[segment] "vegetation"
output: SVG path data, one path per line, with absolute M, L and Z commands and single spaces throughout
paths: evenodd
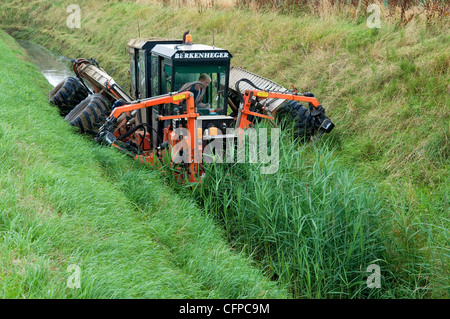
M 289 286 L 295 298 L 421 298 L 433 295 L 438 296 L 446 293 L 447 279 L 441 277 L 442 269 L 429 261 L 440 259 L 440 254 L 446 251 L 441 247 L 430 247 L 427 254 L 419 252 L 418 233 L 428 231 L 427 224 L 414 225 L 413 231 L 401 224 L 404 216 L 397 216 L 397 208 L 382 197 L 376 184 L 357 182 L 355 173 L 341 165 L 333 155 L 327 142 L 310 145 L 302 145 L 292 139 L 292 135 L 285 130 L 280 139 L 279 170 L 273 175 L 262 174 L 261 168 L 268 164 L 246 164 L 238 163 L 226 165 L 219 163 L 207 164 L 205 177 L 193 193 L 208 213 L 215 217 L 225 230 L 230 242 L 239 249 L 243 249 L 263 266 L 268 276 Z M 367 287 L 368 267 L 373 264 L 380 266 L 383 276 L 380 290 Z M 438 229 L 445 233 L 446 229 Z
M 0 109 L 0 298 L 289 298 L 284 290 L 265 278 L 249 259 L 238 253 L 231 251 L 220 229 L 198 209 L 193 201 L 176 194 L 163 184 L 159 172 L 148 170 L 112 149 L 98 146 L 94 142 L 76 134 L 72 127 L 60 117 L 56 108 L 49 105 L 45 95 L 51 88 L 42 75 L 13 40 L 1 30 L 0 35 L 0 97 L 3 102 Z M 74 269 L 71 265 L 80 267 L 80 289 L 72 289 L 70 285 Z
M 128 86 L 126 42 L 134 35 L 138 38 L 138 23 L 142 37 L 178 38 L 189 28 L 197 43 L 212 43 L 212 28 L 217 46 L 226 48 L 234 55 L 233 63 L 289 87 L 293 82 L 300 91 L 312 91 L 326 109 L 328 115 L 337 125 L 324 144 L 311 148 L 283 142 L 279 174 L 272 176 L 259 175 L 257 166 L 237 164 L 233 166 L 212 165 L 203 186 L 193 194 L 204 206 L 205 212 L 221 223 L 234 248 L 243 249 L 263 266 L 268 276 L 287 284 L 295 297 L 448 297 L 449 157 L 449 48 L 448 20 L 444 15 L 434 18 L 404 12 L 407 20 L 382 8 L 381 28 L 367 28 L 367 10 L 335 9 L 304 13 L 300 12 L 281 13 L 234 8 L 209 10 L 160 5 L 152 1 L 136 3 L 113 1 L 80 1 L 82 13 L 81 29 L 69 29 L 66 25 L 68 1 L 35 1 L 1 3 L 0 26 L 17 37 L 30 38 L 69 57 L 94 57 L 124 87 Z M 384 278 L 381 290 L 369 290 L 363 286 L 366 266 L 373 262 L 381 264 Z M 143 190 L 150 187 L 141 176 L 154 174 L 143 169 L 132 176 Z M 135 193 L 133 201 L 146 208 L 146 199 Z M 128 178 L 119 174 L 111 180 L 119 186 Z

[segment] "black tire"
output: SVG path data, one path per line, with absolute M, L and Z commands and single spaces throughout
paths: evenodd
M 67 77 L 67 78 L 54 87 L 54 88 L 49 94 L 49 102 L 58 107 L 61 115 L 64 116 L 68 114 L 71 110 L 88 96 L 89 92 L 77 78 L 71 77 Z
M 293 128 L 294 136 L 300 138 L 304 139 L 308 139 L 313 135 L 315 127 L 314 120 L 309 110 L 297 101 L 287 101 L 279 107 L 275 114 L 276 120 L 283 129 L 288 128 Z
M 72 109 L 72 110 L 65 118 L 71 125 L 76 126 L 80 129 L 80 133 L 97 134 L 99 129 L 104 123 L 106 119 L 109 115 L 111 111 L 111 105 L 108 99 L 101 94 L 97 93 L 96 94 L 90 95 L 80 103 Z

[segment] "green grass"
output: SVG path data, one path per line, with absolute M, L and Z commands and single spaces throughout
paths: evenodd
M 199 14 L 198 9 L 114 1 L 79 1 L 82 11 L 82 28 L 74 31 L 67 28 L 65 7 L 71 1 L 15 1 L 2 3 L 1 26 L 18 37 L 28 38 L 70 57 L 95 57 L 121 86 L 129 87 L 127 41 L 137 36 L 137 19 L 144 37 L 178 38 L 189 28 L 196 43 L 212 44 L 211 30 L 214 26 L 216 46 L 228 49 L 233 55 L 233 65 L 242 66 L 288 87 L 293 83 L 302 91 L 313 92 L 326 109 L 328 115 L 336 124 L 334 131 L 325 137 L 333 153 L 321 151 L 335 178 L 321 182 L 322 172 L 314 167 L 316 155 L 307 155 L 308 164 L 295 163 L 294 169 L 305 168 L 310 183 L 331 187 L 334 192 L 321 192 L 328 201 L 338 196 L 347 197 L 335 187 L 341 183 L 354 195 L 359 193 L 361 199 L 369 213 L 355 228 L 382 217 L 384 231 L 364 231 L 377 253 L 384 250 L 382 258 L 392 276 L 387 276 L 384 291 L 362 291 L 360 285 L 361 277 L 354 272 L 357 262 L 341 263 L 346 272 L 353 275 L 346 282 L 358 284 L 347 286 L 329 275 L 325 283 L 306 286 L 308 290 L 298 291 L 306 279 L 292 277 L 300 271 L 290 258 L 276 256 L 276 249 L 250 248 L 260 252 L 258 259 L 265 258 L 268 275 L 276 275 L 291 285 L 291 291 L 302 296 L 330 296 L 329 292 L 337 292 L 336 296 L 430 297 L 448 296 L 449 166 L 449 52 L 448 19 L 426 21 L 417 16 L 404 27 L 382 13 L 380 30 L 367 29 L 364 10 L 358 13 L 343 10 L 338 13 L 282 15 L 271 12 L 256 13 L 246 10 L 208 10 Z M 256 237 L 265 242 L 258 225 L 266 225 L 263 219 L 272 217 L 270 209 L 257 211 L 261 216 L 246 224 L 246 219 L 235 219 L 240 210 L 230 205 L 229 219 L 224 219 L 226 234 L 237 245 L 255 244 Z M 249 185 L 236 185 L 225 199 L 220 195 L 205 206 L 206 212 L 223 214 L 224 201 L 234 203 L 241 195 L 245 201 L 261 195 L 265 189 L 271 190 L 271 198 L 277 202 L 282 194 L 268 181 L 259 186 L 259 176 L 246 180 Z M 302 186 L 308 182 L 292 173 L 278 177 Z M 339 208 L 340 202 L 317 202 L 318 208 L 330 211 Z M 318 255 L 294 251 L 294 255 L 313 262 Z M 297 150 L 289 147 L 285 157 L 296 160 Z M 229 189 L 218 174 L 214 187 Z M 331 215 L 317 216 L 324 226 Z M 349 172 L 347 179 L 336 180 L 342 172 Z M 337 242 L 335 247 L 349 247 L 350 243 Z M 302 207 L 311 221 L 314 214 Z M 272 262 L 277 266 L 277 272 L 269 268 Z M 276 224 L 285 232 L 287 224 Z M 286 198 L 287 208 L 296 211 Z M 313 279 L 315 274 L 313 269 L 307 273 Z M 382 206 L 368 204 L 379 200 Z M 359 211 L 351 209 L 348 218 Z M 282 262 L 287 266 L 280 271 Z M 356 236 L 355 243 L 362 241 Z
M 175 193 L 162 183 L 158 172 L 145 169 L 142 165 L 109 148 L 100 147 L 87 138 L 80 136 L 59 116 L 56 108 L 49 105 L 45 95 L 51 87 L 13 39 L 0 31 L 0 98 L 2 102 L 0 112 L 0 298 L 285 298 L 290 297 L 283 288 L 265 278 L 250 259 L 229 248 L 220 229 L 200 211 L 193 201 Z M 81 268 L 81 289 L 72 289 L 66 286 L 71 273 L 67 268 L 74 264 Z
M 198 195 L 212 214 L 221 217 L 231 239 L 244 244 L 248 252 L 254 254 L 266 267 L 269 275 L 289 284 L 295 296 L 302 298 L 364 298 L 382 295 L 381 291 L 368 289 L 365 281 L 367 277 L 366 269 L 368 265 L 375 263 L 380 264 L 386 272 L 384 256 L 385 248 L 382 236 L 382 219 L 385 212 L 384 206 L 373 188 L 357 186 L 350 171 L 341 169 L 330 158 L 331 153 L 324 147 L 317 147 L 314 154 L 308 154 L 307 147 L 300 147 L 296 143 L 288 144 L 288 135 L 282 135 L 285 142 L 281 143 L 279 170 L 274 176 L 261 174 L 259 165 L 237 164 L 233 166 L 215 165 L 209 167 L 204 184 L 199 190 Z M 392 286 L 387 283 L 389 279 L 383 279 L 384 292 L 390 292 Z M 212 187 L 220 184 L 219 189 Z
M 228 235 L 229 241 L 255 258 L 265 269 L 266 275 L 287 285 L 295 298 L 422 298 L 444 296 L 448 291 L 448 278 L 441 277 L 446 255 L 445 247 L 431 246 L 432 239 L 425 237 L 427 252 L 422 252 L 420 248 L 425 243 L 419 243 L 419 234 L 430 233 L 431 224 L 416 224 L 411 227 L 403 224 L 405 215 L 399 217 L 396 207 L 382 196 L 377 184 L 358 182 L 356 173 L 346 168 L 335 158 L 328 142 L 305 145 L 293 141 L 289 132 L 285 130 L 280 137 L 280 158 L 278 171 L 274 175 L 262 174 L 261 169 L 265 164 L 238 163 L 227 165 L 217 163 L 206 165 L 206 174 L 201 184 L 194 189 L 193 194 L 209 214 L 220 222 Z M 367 288 L 367 267 L 372 264 L 380 265 L 382 277 L 380 290 Z M 443 264 L 433 264 L 439 259 Z M 446 228 L 436 229 L 445 233 Z

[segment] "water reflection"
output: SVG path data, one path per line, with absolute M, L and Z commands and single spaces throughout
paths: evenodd
M 69 76 L 75 76 L 72 67 L 70 59 L 62 56 L 58 56 L 41 46 L 37 44 L 30 41 L 22 40 L 16 41 L 26 50 L 28 54 L 32 59 L 38 68 L 43 74 L 51 85 L 55 86 L 64 79 Z

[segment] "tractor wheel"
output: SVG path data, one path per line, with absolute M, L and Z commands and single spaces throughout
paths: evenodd
M 88 91 L 78 79 L 73 77 L 67 77 L 67 78 L 54 87 L 54 88 L 49 94 L 49 102 L 53 104 L 58 107 L 61 115 L 64 116 L 68 114 L 74 107 L 82 101 L 89 95 Z
M 303 139 L 309 139 L 313 135 L 314 127 L 314 123 L 313 119 L 309 110 L 297 101 L 287 101 L 279 107 L 275 114 L 276 121 L 280 124 L 282 128 L 286 128 L 293 127 L 294 136 Z
M 97 93 L 96 94 L 90 95 L 84 100 L 76 106 L 72 110 L 65 118 L 70 124 L 79 128 L 81 133 L 96 134 L 98 133 L 98 129 L 103 125 L 106 119 L 109 115 L 111 111 L 111 105 L 107 98 L 101 94 Z

